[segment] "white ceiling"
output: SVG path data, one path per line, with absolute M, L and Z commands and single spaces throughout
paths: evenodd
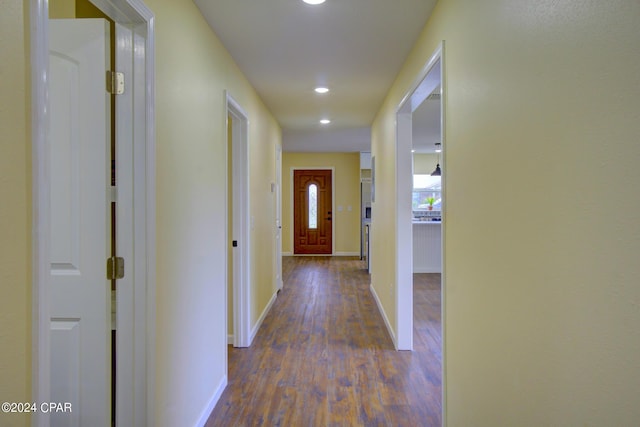
M 210 25 L 283 128 L 284 151 L 368 151 L 370 146 L 370 126 L 385 96 L 427 20 L 437 0 L 327 0 L 323 5 L 311 6 L 299 0 L 194 0 Z M 331 91 L 323 96 L 312 91 L 318 85 L 328 86 Z M 328 125 L 319 125 L 320 118 L 329 118 L 333 122 Z

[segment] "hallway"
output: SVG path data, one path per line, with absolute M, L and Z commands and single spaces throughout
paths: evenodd
M 329 426 L 441 426 L 441 361 L 440 276 L 431 274 L 414 275 L 414 305 L 415 315 L 414 352 L 399 352 L 395 350 L 369 289 L 369 275 L 364 271 L 362 261 L 355 258 L 310 257 L 284 257 L 283 262 L 284 288 L 265 320 L 250 348 L 229 348 L 229 383 L 207 423 L 206 427 L 223 426 Z

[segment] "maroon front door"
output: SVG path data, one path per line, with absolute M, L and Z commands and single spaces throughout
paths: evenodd
M 332 170 L 294 170 L 294 254 L 332 254 Z

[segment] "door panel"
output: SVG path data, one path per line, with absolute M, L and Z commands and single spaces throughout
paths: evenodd
M 294 170 L 294 254 L 332 254 L 332 170 Z
M 110 285 L 106 278 L 105 265 L 109 252 L 110 223 L 107 191 L 110 185 L 109 151 L 110 141 L 110 118 L 109 96 L 105 89 L 105 77 L 109 64 L 109 25 L 104 19 L 50 20 L 50 77 L 49 84 L 51 167 L 51 331 L 51 400 L 55 402 L 71 402 L 72 413 L 51 413 L 51 426 L 106 426 L 110 424 Z

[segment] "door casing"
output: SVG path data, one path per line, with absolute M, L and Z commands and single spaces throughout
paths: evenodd
M 154 64 L 154 16 L 141 0 L 91 0 L 95 5 L 116 22 L 117 56 L 121 62 L 117 66 L 129 76 L 128 90 L 116 100 L 117 133 L 120 153 L 117 160 L 119 164 L 118 215 L 125 219 L 119 225 L 118 241 L 125 245 L 118 248 L 129 260 L 129 290 L 118 294 L 118 323 L 132 325 L 130 329 L 123 329 L 118 339 L 120 349 L 128 348 L 123 343 L 130 345 L 130 351 L 119 350 L 118 357 L 117 425 L 154 425 L 155 340 L 155 173 Z M 32 175 L 32 249 L 32 399 L 37 402 L 50 402 L 50 361 L 49 305 L 50 297 L 48 276 L 50 253 L 50 148 L 48 142 L 48 69 L 49 51 L 48 0 L 30 0 L 31 79 Z M 38 412 L 32 417 L 32 426 L 49 426 L 49 414 Z M 127 229 L 131 234 L 127 245 L 124 233 Z M 124 169 L 132 171 L 128 176 Z
M 274 259 L 274 287 L 279 290 L 283 289 L 282 266 L 282 190 L 282 148 L 280 145 L 276 145 L 275 150 L 275 178 L 276 180 L 274 188 L 275 203 L 274 210 L 275 220 Z
M 249 184 L 248 115 L 240 104 L 225 90 L 225 99 L 224 118 L 232 117 L 231 136 L 232 158 L 232 209 L 234 220 L 232 224 L 232 236 L 228 236 L 226 240 L 231 239 L 237 241 L 237 247 L 232 248 L 233 257 L 232 270 L 226 274 L 232 274 L 233 292 L 233 347 L 250 347 L 252 339 L 250 303 L 251 299 L 250 286 L 250 256 L 251 252 L 250 227 Z M 229 185 L 227 183 L 226 187 L 228 192 Z M 224 127 L 229 130 L 229 125 Z M 229 140 L 228 134 L 225 140 Z M 225 254 L 229 253 L 225 249 Z

